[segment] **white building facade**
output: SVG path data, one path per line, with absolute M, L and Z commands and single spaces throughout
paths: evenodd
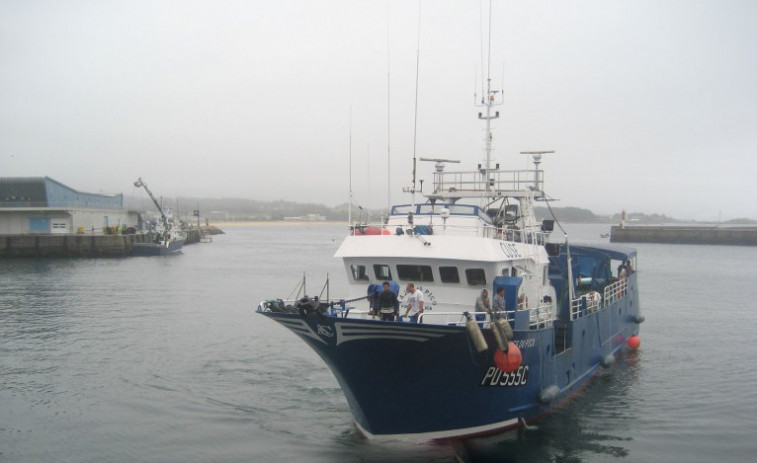
M 106 195 L 79 192 L 48 177 L 0 177 L 0 235 L 33 234 L 67 234 L 76 233 L 99 234 L 106 233 L 109 227 L 124 229 L 131 227 L 137 228 L 140 220 L 138 212 L 123 210 L 123 195 Z

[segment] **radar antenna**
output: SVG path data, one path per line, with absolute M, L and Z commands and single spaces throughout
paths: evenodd
M 460 163 L 460 160 L 447 159 L 443 158 L 429 158 L 421 157 L 420 160 L 427 162 L 435 162 L 434 185 L 434 195 L 440 191 L 443 181 L 442 176 L 445 168 L 444 163 Z
M 537 150 L 535 151 L 521 151 L 520 154 L 532 155 L 532 161 L 535 167 L 534 174 L 534 190 L 541 192 L 544 196 L 543 185 L 543 179 L 540 180 L 539 175 L 539 165 L 541 162 L 543 154 L 552 154 L 556 152 L 553 150 Z

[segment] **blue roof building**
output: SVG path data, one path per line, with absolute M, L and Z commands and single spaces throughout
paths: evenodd
M 0 234 L 39 234 L 102 233 L 105 228 L 112 226 L 136 226 L 139 220 L 137 214 L 123 209 L 123 194 L 110 195 L 80 192 L 49 177 L 0 177 Z

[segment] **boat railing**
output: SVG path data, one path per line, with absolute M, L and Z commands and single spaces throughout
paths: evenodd
M 543 170 L 490 170 L 488 180 L 480 169 L 474 171 L 450 171 L 434 173 L 434 194 L 443 197 L 455 196 L 478 195 L 483 191 L 501 192 L 505 191 L 510 192 L 540 190 L 543 183 Z
M 622 278 L 604 288 L 604 302 L 605 306 L 609 305 L 615 302 L 620 299 L 627 294 L 628 290 L 628 278 Z
M 540 231 L 497 227 L 488 225 L 484 227 L 484 237 L 489 237 L 514 242 L 518 242 L 526 244 L 543 245 L 548 241 L 549 235 L 550 234 Z
M 555 310 L 552 304 L 548 303 L 543 303 L 534 308 L 528 309 L 529 313 L 529 321 L 531 329 L 539 329 L 551 327 L 553 326 L 555 318 Z
M 490 224 L 462 225 L 457 224 L 453 225 L 440 223 L 397 226 L 392 226 L 381 223 L 376 224 L 369 224 L 353 225 L 349 235 L 358 236 L 368 236 L 372 235 L 389 236 L 397 234 L 397 228 L 401 229 L 402 234 L 423 236 L 436 234 L 441 235 L 451 234 L 456 235 L 474 235 L 489 238 L 534 245 L 543 245 L 548 242 L 549 234 L 538 230 L 516 229 L 504 227 L 498 227 Z
M 422 324 L 444 325 L 449 326 L 463 326 L 468 322 L 464 311 L 450 311 L 446 312 L 434 311 L 424 311 L 418 317 L 417 323 Z M 327 302 L 320 302 L 323 308 L 321 313 L 338 318 L 376 318 L 371 310 L 361 309 L 349 306 L 343 300 Z M 543 303 L 536 307 L 519 311 L 528 313 L 528 320 L 529 328 L 533 330 L 552 327 L 555 319 L 555 310 L 552 304 Z M 302 312 L 297 307 L 298 300 L 288 300 L 277 299 L 260 301 L 257 308 L 257 312 L 278 312 L 291 313 Z M 482 328 L 490 328 L 493 314 L 485 312 L 469 312 Z M 507 321 L 514 325 L 516 311 L 503 311 L 496 316 L 504 315 Z M 405 321 L 400 316 L 399 322 Z
M 594 291 L 583 295 L 573 300 L 571 304 L 571 320 L 573 320 L 584 317 L 591 313 L 598 311 L 602 308 L 602 297 L 598 292 Z
M 439 325 L 445 325 L 464 326 L 467 320 L 463 312 L 458 311 L 454 312 L 425 311 L 419 315 L 418 320 L 419 324 L 425 323 Z M 489 323 L 489 321 L 486 313 L 472 313 L 477 320 L 481 322 Z

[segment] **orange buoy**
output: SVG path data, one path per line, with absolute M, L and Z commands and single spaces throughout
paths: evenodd
M 635 336 L 630 336 L 627 341 L 627 344 L 630 349 L 635 350 L 639 348 L 641 344 L 641 341 L 639 336 L 633 335 Z
M 507 352 L 497 349 L 494 355 L 494 362 L 498 369 L 507 373 L 515 371 L 521 366 L 522 360 L 522 353 L 515 343 L 509 341 Z
M 356 227 L 354 230 L 354 235 L 358 236 L 371 235 L 390 235 L 391 231 L 387 229 L 382 227 L 377 227 L 369 226 L 367 227 Z

